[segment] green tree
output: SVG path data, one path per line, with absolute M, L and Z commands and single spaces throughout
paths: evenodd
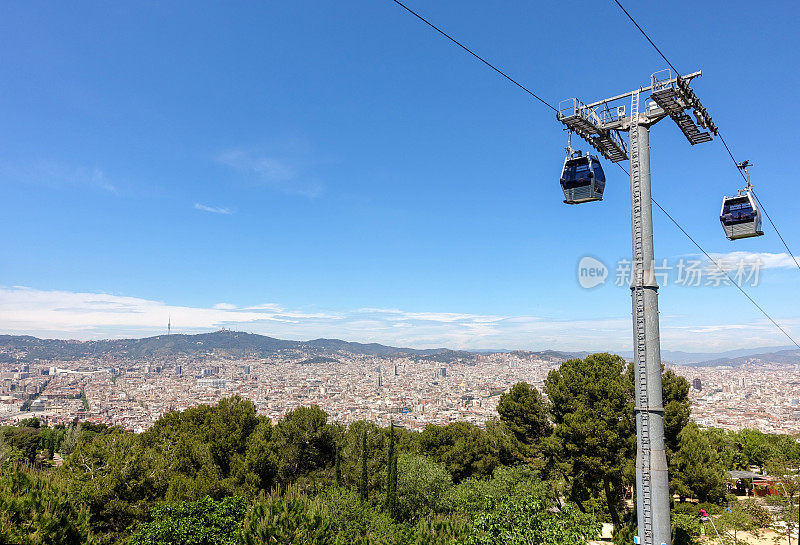
M 557 369 L 550 371 L 545 382 L 545 390 L 550 402 L 550 412 L 554 425 L 554 431 L 548 442 L 549 453 L 561 466 L 561 470 L 569 482 L 569 499 L 580 506 L 591 497 L 602 492 L 613 523 L 618 527 L 620 523 L 619 509 L 626 471 L 630 471 L 635 451 L 635 425 L 633 417 L 633 401 L 629 384 L 624 372 L 626 364 L 621 357 L 608 354 L 593 354 L 584 359 L 573 359 L 565 362 Z
M 413 540 L 409 541 L 415 545 L 450 545 L 454 543 L 462 543 L 469 535 L 473 527 L 470 520 L 456 515 L 436 515 L 421 519 L 416 523 L 413 529 Z
M 218 487 L 230 494 L 237 483 L 236 474 L 240 475 L 246 460 L 250 437 L 261 423 L 263 432 L 268 433 L 264 419 L 257 416 L 253 403 L 238 396 L 223 399 L 215 406 L 201 405 L 184 411 L 167 413 L 142 435 L 143 445 L 156 451 L 169 461 L 172 472 L 180 476 L 178 480 L 194 480 L 196 474 L 203 472 L 223 481 Z M 190 499 L 199 499 L 209 491 L 204 491 Z
M 672 538 L 672 545 L 695 545 L 697 541 L 696 537 L 700 535 L 701 531 L 701 522 L 698 514 L 676 513 L 671 514 Z
M 40 428 L 39 439 L 40 437 L 39 449 L 46 451 L 46 457 L 48 460 L 52 460 L 55 453 L 59 446 L 64 434 L 64 429 L 45 428 Z
M 90 535 L 88 511 L 79 503 L 74 502 L 61 475 L 36 470 L 28 466 L 21 465 L 13 468 L 5 468 L 0 474 L 0 543 L 19 545 L 79 545 L 87 542 Z
M 702 502 L 715 502 L 725 497 L 726 491 L 724 469 L 708 439 L 695 423 L 690 423 L 680 432 L 678 451 L 673 455 L 670 468 L 670 489 L 682 499 L 688 497 L 695 498 Z
M 747 460 L 741 451 L 735 433 L 717 428 L 708 428 L 703 431 L 711 446 L 716 452 L 721 464 L 725 469 L 732 470 L 740 470 L 748 468 Z
M 335 544 L 340 545 L 358 545 L 379 544 L 383 545 L 398 544 L 408 544 L 411 540 L 409 525 L 397 522 L 385 512 L 367 502 L 362 502 L 357 492 L 344 488 L 330 488 L 318 495 L 315 503 L 328 520 L 328 528 L 330 533 L 335 536 Z
M 335 483 L 337 487 L 341 487 L 343 484 L 342 476 L 341 459 L 341 450 L 338 444 L 337 444 L 335 456 Z
M 361 450 L 361 474 L 359 484 L 359 493 L 362 501 L 368 501 L 369 487 L 368 458 L 367 441 L 367 431 L 365 428 L 362 433 Z
M 362 484 L 366 484 L 367 496 L 381 495 L 385 493 L 386 480 L 388 441 L 389 437 L 388 428 L 380 428 L 376 424 L 362 420 L 352 423 L 344 430 L 337 430 L 337 434 L 340 451 L 340 462 L 343 486 L 352 488 L 357 492 L 361 492 Z M 413 448 L 409 441 L 408 432 L 399 428 L 395 427 L 395 451 Z M 366 457 L 363 442 L 366 433 Z M 325 481 L 325 475 L 320 475 L 320 482 Z M 366 472 L 363 466 L 366 462 Z M 361 478 L 366 474 L 366 479 Z
M 80 424 L 72 424 L 66 429 L 64 438 L 61 444 L 60 452 L 63 456 L 67 456 L 73 452 L 80 440 Z
M 509 392 L 502 394 L 498 403 L 497 410 L 502 422 L 512 431 L 518 441 L 527 445 L 539 445 L 541 441 L 552 433 L 552 426 L 548 417 L 546 404 L 541 394 L 536 388 L 525 382 L 521 382 L 514 385 Z
M 668 461 L 679 448 L 679 436 L 684 427 L 689 423 L 691 414 L 690 403 L 688 396 L 689 390 L 689 383 L 685 378 L 676 374 L 671 370 L 662 373 L 662 392 L 664 411 L 664 432 Z M 628 367 L 633 369 L 632 365 Z
M 735 441 L 737 446 L 747 461 L 747 465 L 752 466 L 756 466 L 762 470 L 767 462 L 776 454 L 777 448 L 771 444 L 767 435 L 757 430 L 751 429 L 744 429 L 735 434 Z
M 427 425 L 419 436 L 420 452 L 445 465 L 450 473 L 454 481 L 458 482 L 471 476 L 477 476 L 488 477 L 500 463 L 501 453 L 498 445 L 486 431 L 472 424 L 464 422 L 456 422 L 445 426 Z
M 151 520 L 139 525 L 130 541 L 130 545 L 233 545 L 238 541 L 239 528 L 246 512 L 245 500 L 238 497 L 230 497 L 217 501 L 207 497 L 197 501 L 162 504 L 152 509 L 150 515 Z
M 554 506 L 556 502 L 552 494 L 552 483 L 542 481 L 537 473 L 525 464 L 512 467 L 498 467 L 490 479 L 471 477 L 457 484 L 447 492 L 443 503 L 449 511 L 473 516 L 482 511 L 487 498 L 498 500 L 505 497 L 521 499 L 527 497 L 536 499 L 549 508 Z
M 27 463 L 31 464 L 35 463 L 40 443 L 40 429 L 32 427 L 2 427 L 0 430 L 4 442 L 11 453 L 15 453 L 22 456 Z
M 96 543 L 113 543 L 123 536 L 130 524 L 147 519 L 150 507 L 164 496 L 167 484 L 166 474 L 158 456 L 150 449 L 143 447 L 137 437 L 128 433 L 113 433 L 95 437 L 92 441 L 80 442 L 75 450 L 66 460 L 62 469 L 67 480 L 70 493 L 75 500 L 87 506 L 93 531 L 97 534 Z
M 272 431 L 271 447 L 278 463 L 278 474 L 284 485 L 294 482 L 300 477 L 321 469 L 333 467 L 335 462 L 336 440 L 337 433 L 335 428 L 327 423 L 327 414 L 317 406 L 298 408 L 287 413 L 275 426 Z
M 584 513 L 568 504 L 557 513 L 550 513 L 541 502 L 532 498 L 517 499 L 505 498 L 498 501 L 493 499 L 488 501 L 484 511 L 476 517 L 474 529 L 465 541 L 465 545 L 584 545 L 587 540 L 595 538 L 599 532 L 600 526 L 592 516 Z
M 20 420 L 17 425 L 20 427 L 29 428 L 40 428 L 41 424 L 39 419 L 36 417 L 31 417 L 24 419 Z
M 388 452 L 387 455 L 387 471 L 386 494 L 386 507 L 389 512 L 393 514 L 397 511 L 397 454 L 395 450 L 394 431 L 393 421 L 390 426 Z
M 258 424 L 247 440 L 245 451 L 245 460 L 243 474 L 237 476 L 237 482 L 248 483 L 252 489 L 259 491 L 269 491 L 273 486 L 276 479 L 279 465 L 275 451 L 271 448 L 272 426 L 268 419 L 264 418 L 259 420 Z
M 445 497 L 452 485 L 452 479 L 450 474 L 444 466 L 425 456 L 405 452 L 398 455 L 397 460 L 397 505 L 396 512 L 398 517 L 403 520 L 417 520 L 423 517 L 443 510 Z
M 334 543 L 334 534 L 330 518 L 318 502 L 313 501 L 301 494 L 290 493 L 283 494 L 273 493 L 256 503 L 249 511 L 240 534 L 239 543 L 243 545 L 293 545 L 297 544 L 310 545 L 326 545 Z
M 737 502 L 733 502 L 719 515 L 714 517 L 715 524 L 717 529 L 725 542 L 735 545 L 739 542 L 739 532 L 748 532 L 758 536 L 759 532 L 759 528 L 753 516 Z

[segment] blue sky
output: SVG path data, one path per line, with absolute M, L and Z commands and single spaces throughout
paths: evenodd
M 170 314 L 176 331 L 205 331 L 223 326 L 288 338 L 332 337 L 415 346 L 593 349 L 623 350 L 631 346 L 629 290 L 613 285 L 615 262 L 630 255 L 628 179 L 607 161 L 606 201 L 582 206 L 564 206 L 558 181 L 566 137 L 552 113 L 388 0 L 347 2 L 146 2 L 125 5 L 107 2 L 6 4 L 0 19 L 0 184 L 4 198 L 4 243 L 0 248 L 0 331 L 68 338 L 96 338 L 161 333 Z M 794 2 L 681 2 L 659 12 L 651 2 L 629 0 L 626 5 L 681 72 L 705 71 L 693 85 L 739 159 L 753 160 L 753 184 L 793 250 L 800 253 L 800 219 L 792 198 L 790 162 L 798 151 L 798 60 L 782 53 L 799 47 L 795 25 L 800 9 Z M 666 65 L 611 1 L 485 3 L 467 0 L 418 2 L 409 4 L 553 103 L 576 95 L 586 102 L 639 87 Z M 751 294 L 796 337 L 800 336 L 799 276 L 770 226 L 760 239 L 727 242 L 717 221 L 721 197 L 742 185 L 719 141 L 690 147 L 675 125 L 666 119 L 651 134 L 654 195 L 710 253 L 758 252 L 767 264 Z M 789 344 L 734 288 L 666 286 L 661 290 L 662 331 L 665 349 L 703 350 Z M 688 240 L 656 210 L 656 254 L 672 263 L 698 253 Z M 587 291 L 577 284 L 576 263 L 589 254 L 612 268 L 607 284 Z

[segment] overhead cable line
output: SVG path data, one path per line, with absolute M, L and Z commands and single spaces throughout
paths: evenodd
M 792 258 L 796 266 L 800 269 L 800 263 L 795 255 L 792 253 L 783 237 L 775 224 L 768 213 L 765 207 L 760 200 L 755 190 L 751 190 L 752 193 L 761 209 L 765 214 L 768 220 L 774 229 L 775 229 L 776 233 L 786 249 L 788 253 Z
M 742 288 L 740 284 L 733 279 L 728 271 L 721 266 L 718 261 L 712 258 L 678 222 L 653 198 L 651 198 L 652 202 L 683 232 L 692 242 L 720 271 L 724 272 L 733 285 L 776 327 L 800 350 L 800 344 L 782 327 Z
M 676 74 L 680 77 L 680 73 L 653 41 L 645 31 L 618 0 L 613 0 L 636 27 Z M 781 242 L 797 267 L 800 269 L 800 263 L 797 258 L 793 254 L 781 233 L 769 215 L 766 209 L 756 194 L 754 190 L 752 192 L 762 210 L 778 236 Z M 737 170 L 745 181 L 749 183 L 743 171 L 740 167 L 740 163 L 736 160 L 730 148 L 722 135 L 718 130 L 717 135 L 734 164 Z
M 483 63 L 547 107 L 554 111 L 559 112 L 556 108 L 529 89 L 490 63 L 444 31 L 398 0 L 391 0 L 395 3 L 446 38 Z M 652 201 L 694 245 L 698 247 L 704 255 L 719 268 L 724 271 L 734 286 L 742 292 L 769 320 L 774 325 L 796 346 L 800 349 L 800 345 L 740 286 L 730 276 L 695 240 L 662 206 L 651 197 Z M 614 0 L 633 22 L 674 71 L 678 74 L 674 67 L 647 35 L 618 1 Z M 620 164 L 616 163 L 625 173 L 629 175 L 628 171 Z
M 647 40 L 655 49 L 676 74 L 676 75 L 680 75 L 678 71 L 656 45 L 647 34 L 618 0 L 614 0 L 620 8 L 643 35 Z
M 392 0 L 398 5 L 452 42 L 477 59 L 518 87 L 552 110 L 557 112 L 556 108 L 529 89 L 492 64 L 460 42 L 407 6 L 398 0 Z
M 727 152 L 737 169 L 744 181 L 747 182 L 747 178 L 742 168 L 739 167 L 740 163 L 736 160 L 731 150 L 720 132 L 718 135 Z

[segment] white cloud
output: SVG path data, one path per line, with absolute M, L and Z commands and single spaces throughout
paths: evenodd
M 718 253 L 710 254 L 713 259 L 725 270 L 737 270 L 741 264 L 746 267 L 758 266 L 760 270 L 779 268 L 792 268 L 798 266 L 788 253 L 749 252 L 745 251 L 735 251 L 727 253 Z
M 113 193 L 117 193 L 117 188 L 100 167 L 90 167 L 76 166 L 50 161 L 46 161 L 24 166 L 3 165 L 0 169 L 0 176 L 21 183 L 26 183 L 49 187 L 64 187 L 97 189 Z
M 39 290 L 23 287 L 0 287 L 0 332 L 15 334 L 28 334 L 43 337 L 90 339 L 160 334 L 165 331 L 167 320 L 171 319 L 174 332 L 196 333 L 225 327 L 289 339 L 308 339 L 324 337 L 420 348 L 443 347 L 466 349 L 489 348 L 627 351 L 631 349 L 630 319 L 628 315 L 596 319 L 556 319 L 534 316 L 506 316 L 440 312 L 409 312 L 398 309 L 364 308 L 343 312 L 310 312 L 298 309 L 286 309 L 274 302 L 242 307 L 223 302 L 209 307 L 171 306 L 165 302 L 111 294 Z M 785 342 L 780 332 L 766 321 L 722 324 L 688 323 L 685 316 L 663 316 L 661 323 L 663 349 L 701 352 L 780 344 Z M 791 335 L 800 325 L 800 320 L 782 319 L 781 324 Z
M 201 204 L 202 203 L 194 203 L 194 209 L 211 213 L 218 214 L 228 215 L 232 214 L 232 210 L 226 207 L 225 208 L 219 207 L 213 207 Z
M 110 294 L 39 290 L 22 287 L 0 288 L 0 328 L 8 332 L 29 332 L 33 334 L 50 334 L 79 338 L 118 337 L 136 331 L 155 333 L 161 332 L 170 316 L 174 328 L 189 331 L 200 331 L 245 324 L 252 325 L 267 322 L 296 323 L 301 313 L 285 311 L 277 306 L 264 310 L 238 310 L 232 305 L 223 303 L 210 308 L 169 305 L 164 302 Z
M 684 325 L 683 320 L 667 320 L 666 328 L 662 319 L 661 336 L 662 348 L 699 352 L 713 352 L 767 346 L 787 345 L 792 343 L 773 324 L 765 319 L 744 323 L 713 324 L 699 325 Z M 776 320 L 786 332 L 796 338 L 799 330 L 800 320 L 780 318 Z
M 237 148 L 227 150 L 216 156 L 216 161 L 245 175 L 255 184 L 272 188 L 284 193 L 311 198 L 320 197 L 324 191 L 324 184 L 303 172 L 304 161 L 289 159 L 261 153 L 250 150 Z

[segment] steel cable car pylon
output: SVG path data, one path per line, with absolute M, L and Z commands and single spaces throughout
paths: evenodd
M 654 260 L 649 146 L 649 127 L 668 117 L 674 121 L 691 145 L 710 141 L 719 132 L 689 84 L 700 72 L 673 77 L 668 69 L 651 75 L 650 85 L 586 105 L 576 98 L 561 101 L 556 118 L 583 139 L 607 159 L 615 163 L 630 158 L 632 249 L 632 278 L 631 287 L 634 343 L 635 403 L 637 436 L 636 487 L 638 514 L 638 543 L 642 545 L 669 545 L 671 540 L 669 480 L 664 441 L 658 301 L 658 287 L 654 271 Z M 640 93 L 651 91 L 650 101 L 640 110 Z M 619 134 L 626 130 L 629 134 L 628 150 Z M 620 102 L 630 96 L 630 111 Z
M 636 475 L 637 510 L 640 514 L 639 537 L 643 545 L 670 543 L 669 524 L 654 524 L 655 518 L 669 521 L 669 486 L 664 441 L 657 284 L 654 272 L 654 256 L 650 178 L 649 139 L 649 126 L 639 122 L 639 94 L 637 90 L 631 97 L 629 144 L 632 221 L 632 281 L 631 290 L 634 333 L 635 409 L 637 432 Z

